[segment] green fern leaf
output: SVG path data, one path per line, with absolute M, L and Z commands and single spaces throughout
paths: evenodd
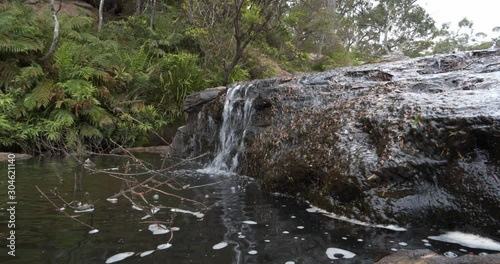
M 74 117 L 72 113 L 68 111 L 63 109 L 59 109 L 52 112 L 51 115 L 53 116 L 53 120 L 56 122 L 60 123 L 64 126 L 68 127 L 74 124 L 75 122 Z

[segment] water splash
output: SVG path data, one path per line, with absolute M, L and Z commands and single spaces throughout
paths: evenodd
M 244 149 L 245 148 L 244 139 L 251 122 L 251 118 L 253 113 L 252 104 L 255 97 L 250 96 L 250 91 L 254 84 L 239 84 L 228 89 L 226 96 L 223 112 L 223 122 L 219 134 L 219 145 L 217 154 L 214 159 L 202 172 L 209 173 L 214 173 L 218 174 L 223 173 L 236 173 L 239 165 L 239 160 Z

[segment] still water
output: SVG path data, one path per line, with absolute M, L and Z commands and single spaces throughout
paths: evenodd
M 276 194 L 266 194 L 260 191 L 258 180 L 235 175 L 213 175 L 199 172 L 200 165 L 194 163 L 178 166 L 156 178 L 160 182 L 165 181 L 184 190 L 172 190 L 167 184 L 157 188 L 169 194 L 154 191 L 144 194 L 145 199 L 160 209 L 155 215 L 156 220 L 164 221 L 169 233 L 154 236 L 149 229 L 154 222 L 151 218 L 144 220 L 146 213 L 133 208 L 131 201 L 120 196 L 115 204 L 106 199 L 121 191 L 123 181 L 104 173 L 97 173 L 86 170 L 73 157 L 22 160 L 16 161 L 16 187 L 18 203 L 16 207 L 16 257 L 7 256 L 6 242 L 8 233 L 6 203 L 7 181 L 3 175 L 0 181 L 0 263 L 105 263 L 116 254 L 130 252 L 131 256 L 115 263 L 222 263 L 371 263 L 397 250 L 428 248 L 442 254 L 455 255 L 491 253 L 496 251 L 480 249 L 429 239 L 428 237 L 443 234 L 446 230 L 434 230 L 409 228 L 405 231 L 396 231 L 383 228 L 370 227 L 330 218 L 315 212 L 306 202 Z M 70 219 L 60 212 L 39 193 L 35 187 L 39 187 L 59 208 L 64 204 L 49 191 L 56 187 L 62 198 L 68 202 L 84 200 L 84 193 L 88 192 L 95 206 L 93 213 L 75 213 L 70 207 L 64 212 L 99 230 L 96 234 L 88 234 L 91 229 Z M 91 160 L 96 164 L 95 169 L 105 169 L 109 172 L 123 172 L 127 162 L 122 158 L 91 156 Z M 162 161 L 158 155 L 140 155 L 140 159 L 148 162 L 150 168 L 160 168 Z M 143 172 L 133 161 L 128 166 L 131 172 Z M 145 205 L 144 201 L 130 195 L 134 203 Z M 138 180 L 144 180 L 152 175 L 138 175 Z M 150 255 L 140 257 L 140 253 L 154 250 Z M 6 171 L 6 163 L 0 163 L 1 171 Z M 173 213 L 172 208 L 182 209 Z

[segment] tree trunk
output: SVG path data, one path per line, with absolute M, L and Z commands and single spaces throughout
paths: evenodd
M 329 30 L 325 31 L 322 32 L 318 45 L 318 50 L 316 56 L 316 60 L 320 60 L 322 56 L 322 51 L 325 44 L 326 35 Z M 336 0 L 327 0 L 326 4 L 327 12 L 330 13 L 330 11 L 333 17 L 334 12 L 335 14 L 337 4 Z M 330 26 L 333 28 L 330 30 L 334 31 L 333 24 L 332 22 Z M 332 21 L 327 21 L 330 22 Z
M 154 20 L 156 9 L 156 5 L 157 1 L 155 0 L 151 0 L 153 1 L 152 6 L 152 8 L 150 20 L 150 28 L 153 29 L 154 27 Z
M 388 37 L 390 29 L 392 25 L 391 19 L 392 17 L 392 11 L 393 11 L 392 7 L 389 7 L 388 10 L 388 14 L 387 18 L 388 20 L 385 26 L 384 31 L 383 47 L 386 53 L 388 54 L 392 53 L 391 52 L 388 46 Z
M 102 28 L 103 22 L 103 12 L 104 4 L 105 0 L 100 0 L 99 9 L 99 17 L 98 32 L 100 32 Z
M 135 13 L 136 15 L 140 14 L 142 5 L 142 0 L 136 0 L 136 8 Z
M 54 22 L 54 28 L 53 39 L 50 47 L 48 51 L 44 56 L 40 58 L 41 61 L 45 61 L 51 58 L 52 56 L 55 52 L 57 48 L 58 41 L 59 35 L 59 29 L 60 25 L 57 16 L 57 12 L 55 8 L 55 0 L 50 0 L 50 7 L 52 15 Z
M 322 56 L 322 50 L 324 45 L 326 34 L 327 33 L 323 32 L 320 38 L 320 40 L 318 46 L 318 50 L 316 56 L 316 60 L 320 60 Z

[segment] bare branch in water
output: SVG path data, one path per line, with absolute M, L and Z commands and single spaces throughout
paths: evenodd
M 61 212 L 67 216 L 69 218 L 76 221 L 82 225 L 83 225 L 91 229 L 92 230 L 96 229 L 95 228 L 83 222 L 78 219 L 71 216 L 67 213 L 65 211 L 61 211 L 59 207 L 51 200 L 47 196 L 36 184 L 35 186 L 36 188 L 44 198 L 48 201 L 53 205 L 55 209 Z

